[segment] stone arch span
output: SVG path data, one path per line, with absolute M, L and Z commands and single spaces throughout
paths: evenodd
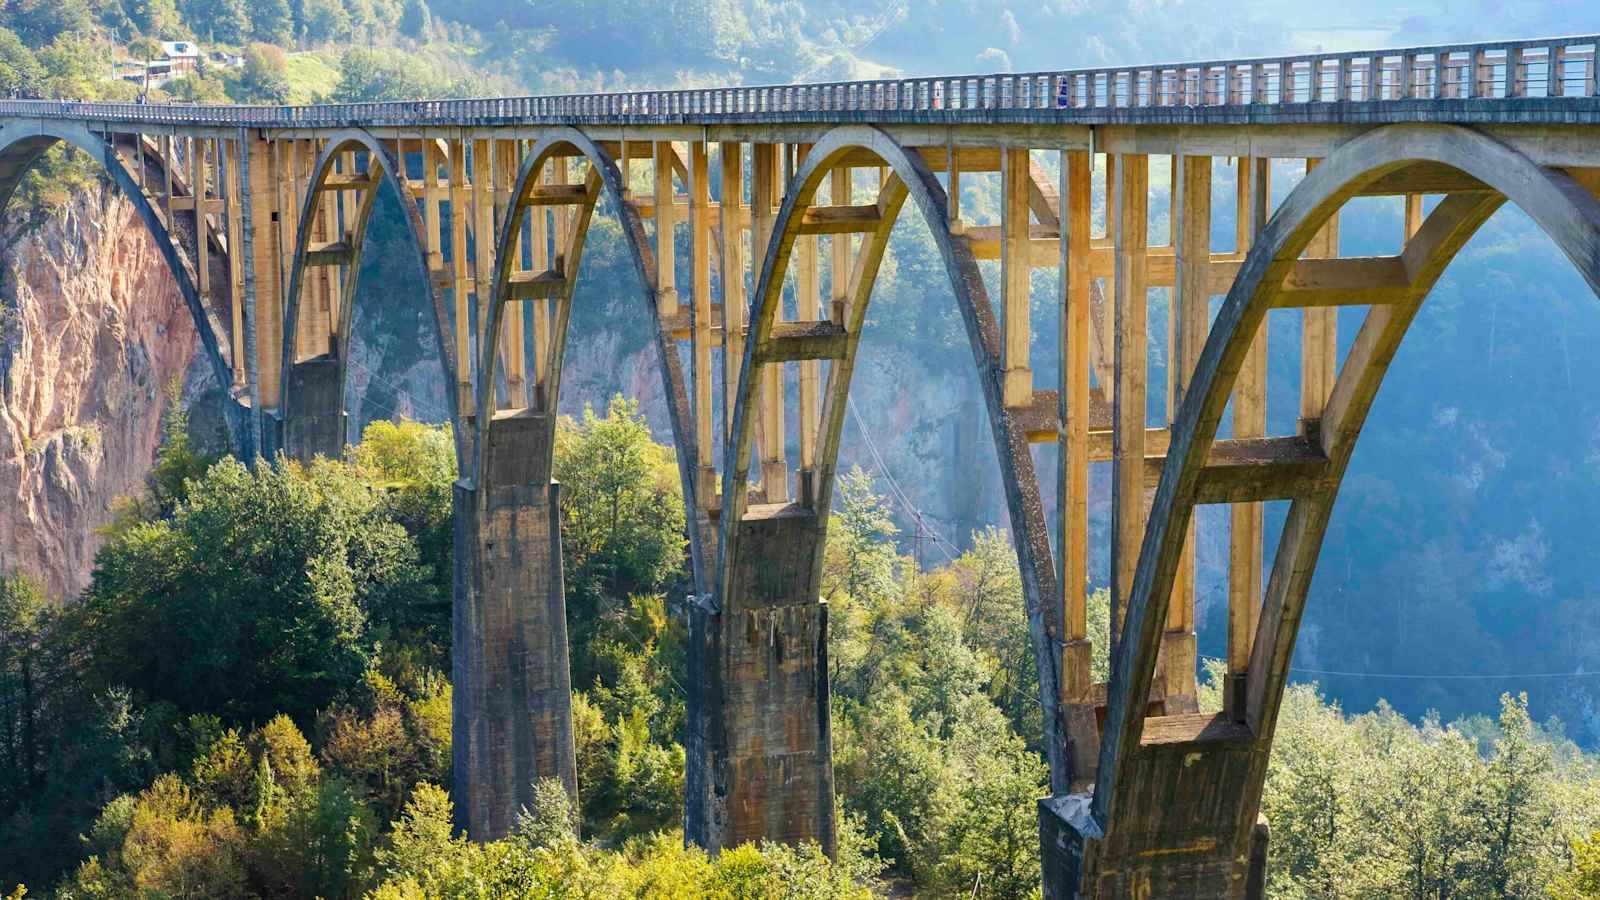
M 1027 436 L 1019 411 L 1004 404 L 999 326 L 969 242 L 951 234 L 946 193 L 922 157 L 871 126 L 844 126 L 828 132 L 812 147 L 786 189 L 751 302 L 749 331 L 724 461 L 719 565 L 711 630 L 731 676 L 717 688 L 736 696 L 739 667 L 760 670 L 759 649 L 746 648 L 746 619 L 782 614 L 793 643 L 812 649 L 821 662 L 810 672 L 794 672 L 794 665 L 783 661 L 785 704 L 800 708 L 815 721 L 786 730 L 804 736 L 778 749 L 748 737 L 761 723 L 742 715 L 737 697 L 710 706 L 726 718 L 707 724 L 712 783 L 689 797 L 690 832 L 709 835 L 708 846 L 732 845 L 759 837 L 818 837 L 831 852 L 834 837 L 826 664 L 826 612 L 818 602 L 822 555 L 848 395 L 866 309 L 891 230 L 908 198 L 920 210 L 937 243 L 966 329 L 998 455 L 1040 681 L 1040 698 L 1053 779 L 1064 780 L 1062 727 L 1057 711 L 1058 658 L 1047 625 L 1044 598 L 1057 596 L 1057 580 Z M 816 196 L 825 175 L 838 166 L 871 166 L 888 170 L 872 209 L 853 206 L 863 240 L 855 256 L 842 315 L 832 322 L 779 322 L 785 277 L 797 239 L 804 233 L 839 233 L 820 223 L 835 211 L 817 209 Z M 750 476 L 761 367 L 820 358 L 831 359 L 817 420 L 814 470 L 801 476 L 800 501 L 779 508 L 750 503 Z M 814 797 L 793 791 L 752 804 L 749 798 L 782 775 L 795 756 L 810 752 L 815 756 L 807 771 Z M 782 560 L 785 583 L 775 590 L 770 583 L 773 557 Z M 753 822 L 743 810 L 757 806 L 765 820 Z M 763 731 L 770 744 L 774 728 Z
M 122 163 L 112 142 L 84 125 L 63 120 L 43 119 L 12 121 L 0 130 L 0 210 L 7 206 L 28 170 L 56 143 L 67 143 L 94 159 L 102 166 L 137 212 L 167 264 L 190 313 L 214 378 L 224 393 L 224 416 L 234 450 L 248 452 L 251 420 L 245 404 L 228 390 L 234 379 L 224 325 L 207 310 L 190 269 L 192 263 L 173 240 L 167 225 L 161 218 L 140 185 Z M 161 160 L 162 165 L 172 165 L 170 160 Z
M 1275 723 L 1311 578 L 1344 472 L 1382 379 L 1421 303 L 1451 259 L 1491 214 L 1507 200 L 1517 205 L 1550 236 L 1593 288 L 1600 294 L 1600 202 L 1563 171 L 1544 168 L 1497 140 L 1470 128 L 1441 125 L 1392 125 L 1369 132 L 1344 145 L 1306 176 L 1274 214 L 1248 255 L 1214 322 L 1180 411 L 1143 540 L 1122 642 L 1116 645 L 1098 777 L 1086 815 L 1078 818 L 1084 893 L 1091 896 L 1121 895 L 1143 884 L 1195 884 L 1198 896 L 1241 897 Z M 1291 500 L 1245 671 L 1230 679 L 1228 709 L 1210 721 L 1146 726 L 1142 697 L 1148 693 L 1186 526 L 1197 503 Z M 1271 308 L 1371 305 L 1317 421 L 1294 437 L 1232 442 L 1216 440 L 1218 425 L 1251 342 Z M 1351 198 L 1410 181 L 1445 195 L 1395 256 L 1306 261 L 1299 258 L 1320 228 Z M 1151 854 L 1151 836 L 1181 833 L 1216 836 L 1204 852 Z M 1182 784 L 1156 778 L 1163 764 Z
M 365 234 L 379 191 L 387 186 L 399 200 L 416 254 L 409 254 L 420 282 L 427 285 L 435 326 L 436 350 L 448 384 L 455 384 L 458 364 L 451 336 L 454 332 L 442 286 L 430 276 L 423 217 L 407 191 L 403 158 L 392 145 L 363 130 L 350 129 L 330 136 L 315 160 L 299 213 L 285 304 L 278 405 L 278 447 L 295 458 L 308 459 L 317 454 L 336 456 L 343 448 L 345 432 L 344 394 L 350 339 Z M 324 291 L 337 290 L 338 308 L 320 321 L 307 320 L 324 310 L 306 310 L 305 294 L 311 269 L 343 267 L 342 275 L 330 271 Z M 458 471 L 464 471 L 469 458 L 456 391 L 447 391 L 451 425 L 455 428 Z M 354 190 L 359 195 L 353 215 L 341 226 L 326 205 L 336 192 Z M 353 164 L 354 154 L 365 153 L 366 171 L 357 171 Z M 327 347 L 302 347 L 301 341 L 328 338 Z M 348 171 L 336 171 L 340 158 L 346 159 Z M 299 360 L 301 352 L 316 350 L 308 359 Z M 328 234 L 332 227 L 345 229 L 342 234 Z
M 576 799 L 576 788 L 558 486 L 551 479 L 561 377 L 570 314 L 589 226 L 602 192 L 613 200 L 641 287 L 640 300 L 654 330 L 686 506 L 693 572 L 704 573 L 704 516 L 695 503 L 696 451 L 683 369 L 672 336 L 663 330 L 658 309 L 656 267 L 641 216 L 624 198 L 622 175 L 604 148 L 577 129 L 559 126 L 544 131 L 521 160 L 496 242 L 494 282 L 486 312 L 473 418 L 472 459 L 456 489 L 457 576 L 454 630 L 454 683 L 473 687 L 454 694 L 455 793 L 458 822 L 475 836 L 498 837 L 508 830 L 518 809 L 530 803 L 532 784 L 541 777 L 559 777 Z M 548 316 L 535 330 L 535 357 L 531 380 L 521 377 L 523 303 L 540 302 Z M 548 247 L 543 217 L 551 209 L 562 219 L 553 236 L 564 239 L 546 261 L 543 248 L 532 255 L 535 271 L 522 269 L 524 238 Z M 580 184 L 568 184 L 549 164 L 565 167 L 573 158 L 588 163 Z M 501 389 L 507 394 L 507 410 L 499 410 Z M 519 354 L 516 365 L 507 365 L 507 353 Z

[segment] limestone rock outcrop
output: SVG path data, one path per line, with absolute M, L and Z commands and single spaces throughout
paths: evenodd
M 111 521 L 116 499 L 141 492 L 159 442 L 168 382 L 185 379 L 199 346 L 195 329 L 172 275 L 132 205 L 109 187 L 84 191 L 42 226 L 23 234 L 3 235 L 8 247 L 0 257 L 0 569 L 24 571 L 39 579 L 54 598 L 71 598 L 87 585 L 103 527 Z

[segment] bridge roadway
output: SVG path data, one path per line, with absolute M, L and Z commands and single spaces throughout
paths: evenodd
M 477 838 L 502 836 L 541 775 L 576 789 L 553 438 L 570 311 L 589 222 L 602 195 L 621 221 L 659 353 L 688 516 L 692 575 L 686 838 L 711 850 L 758 838 L 835 844 L 824 607 L 817 589 L 846 402 L 870 295 L 893 226 L 908 205 L 934 234 L 965 326 L 996 447 L 1038 671 L 1052 793 L 1038 805 L 1046 897 L 1260 897 L 1269 830 L 1258 814 L 1268 752 L 1306 592 L 1342 475 L 1388 364 L 1434 279 L 1487 216 L 1508 199 L 1523 209 L 1600 290 L 1600 122 L 1595 35 L 1512 42 L 1077 71 L 826 84 L 287 108 L 0 101 L 0 202 L 42 152 L 62 140 L 96 157 L 138 210 L 174 271 L 219 382 L 233 386 L 226 411 L 238 453 L 303 457 L 341 452 L 348 343 L 365 229 L 380 190 L 400 196 L 415 253 L 401 260 L 429 290 L 457 440 L 453 794 L 461 825 Z M 1226 703 L 1216 716 L 1197 711 L 1192 509 L 1199 503 L 1230 503 Z M 1088 464 L 1112 463 L 1113 670 L 1109 684 L 1093 683 L 1085 612 Z M 1273 309 L 1300 319 L 1298 427 L 1286 435 L 1266 431 L 1266 314 Z M 1390 197 L 1403 228 L 1393 256 L 1342 255 L 1339 209 L 1359 196 Z M 1031 361 L 1034 269 L 1054 270 L 1060 382 L 1036 384 Z M 1052 546 L 1031 445 L 1055 444 L 1058 542 Z M 1292 501 L 1271 567 L 1264 561 L 1263 501 Z M 1151 377 L 1149 316 L 1168 316 L 1162 367 Z M 1341 354 L 1337 310 L 1365 306 L 1364 324 Z M 1170 229 L 1151 239 L 1151 196 L 1171 200 Z M 1216 204 L 1238 224 L 1226 249 L 1212 245 Z M 997 218 L 964 215 L 963 202 L 993 190 Z M 1167 421 L 1147 421 L 1149 392 L 1164 394 Z M 1231 437 L 1216 437 L 1231 400 Z

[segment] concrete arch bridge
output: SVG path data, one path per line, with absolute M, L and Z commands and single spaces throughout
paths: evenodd
M 99 158 L 138 208 L 176 273 L 220 381 L 232 386 L 229 421 L 240 454 L 334 454 L 345 438 L 343 388 L 359 256 L 378 191 L 399 195 L 415 252 L 403 260 L 429 288 L 456 431 L 455 796 L 462 825 L 477 838 L 501 836 L 540 775 L 575 783 L 553 440 L 571 306 L 590 220 L 602 195 L 618 210 L 658 349 L 688 515 L 693 576 L 686 835 L 710 850 L 758 838 L 835 844 L 824 608 L 817 590 L 844 416 L 868 307 L 891 227 L 910 214 L 931 228 L 964 323 L 998 455 L 1038 669 L 1052 795 L 1039 803 L 1047 897 L 1259 896 L 1269 830 L 1257 819 L 1267 758 L 1306 593 L 1341 477 L 1388 364 L 1434 280 L 1475 229 L 1503 202 L 1519 205 L 1600 290 L 1600 36 L 1090 70 L 639 93 L 298 107 L 201 107 L 38 101 L 0 101 L 0 199 L 42 151 L 63 140 Z M 1230 504 L 1226 709 L 1215 716 L 1197 711 L 1193 520 L 1197 504 Z M 1112 464 L 1113 671 L 1109 684 L 1093 684 L 1086 622 L 1087 472 L 1092 460 Z M 1285 435 L 1266 430 L 1266 316 L 1282 309 L 1301 319 L 1298 427 Z M 1338 215 L 1353 197 L 1392 196 L 1406 210 L 1398 254 L 1342 256 Z M 1030 363 L 1034 270 L 1055 272 L 1060 382 L 1040 384 Z M 1227 250 L 1212 246 L 1213 176 L 1230 168 L 1236 235 Z M 1291 501 L 1274 559 L 1264 560 L 1263 502 Z M 962 211 L 962 185 L 998 191 L 998 218 L 980 222 Z M 1348 351 L 1340 352 L 1336 312 L 1345 305 L 1368 308 Z M 1306 174 L 1274 205 L 1270 179 L 1286 159 Z M 1167 322 L 1163 366 L 1148 360 L 1152 309 Z M 1151 238 L 1151 199 L 1170 199 L 1170 230 Z M 1056 444 L 1057 472 L 1037 472 L 1030 447 Z M 1151 394 L 1165 396 L 1166 421 L 1147 420 Z M 1056 491 L 1056 542 L 1040 498 Z M 1216 436 L 1231 405 L 1231 438 Z

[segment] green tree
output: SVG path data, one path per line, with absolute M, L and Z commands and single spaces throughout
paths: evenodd
M 1551 900 L 1593 900 L 1600 897 L 1600 832 L 1595 832 L 1587 838 L 1575 841 L 1572 848 L 1572 865 L 1557 876 L 1551 886 L 1550 893 Z
M 432 15 L 425 0 L 404 0 L 403 10 L 399 22 L 398 27 L 401 33 L 415 40 L 427 40 L 432 26 Z
M 294 41 L 294 18 L 288 0 L 246 0 L 245 6 L 251 25 L 250 36 L 253 40 L 282 47 L 289 47 Z
M 38 95 L 43 77 L 43 70 L 33 53 L 25 46 L 17 34 L 8 28 L 0 28 L 0 92 L 10 96 L 25 97 L 34 97 Z
M 514 835 L 532 849 L 555 847 L 575 839 L 578 825 L 578 813 L 560 780 L 553 778 L 542 778 L 534 786 L 533 806 L 519 811 L 514 830 Z
M 326 43 L 344 40 L 350 36 L 353 23 L 350 14 L 342 0 L 303 0 L 302 11 L 304 25 L 308 39 L 314 43 Z
M 285 55 L 282 49 L 270 44 L 252 43 L 243 53 L 244 63 L 229 86 L 230 97 L 240 102 L 281 104 L 287 102 L 290 92 Z
M 423 666 L 445 671 L 450 664 L 454 537 L 453 489 L 457 474 L 454 441 L 450 426 L 432 426 L 410 421 L 377 421 L 366 426 L 360 442 L 348 452 L 355 476 L 380 490 L 377 513 L 402 525 L 418 547 L 419 563 L 427 569 L 427 584 L 409 585 L 371 605 L 368 619 L 378 640 L 412 647 L 421 654 Z
M 1009 900 L 1033 897 L 1040 881 L 1037 800 L 1047 794 L 1047 771 L 1040 758 L 1027 750 L 1020 738 L 1010 732 L 1003 717 L 980 698 L 971 706 L 950 743 L 963 769 L 957 792 L 959 813 L 951 819 L 938 860 L 938 879 L 950 894 L 965 894 Z
M 0 11 L 0 23 L 17 35 L 26 46 L 37 48 L 48 45 L 61 35 L 87 31 L 93 26 L 93 15 L 86 0 L 13 0 Z
M 1539 868 L 1549 844 L 1549 837 L 1558 817 L 1552 798 L 1551 774 L 1555 765 L 1550 747 L 1538 739 L 1535 726 L 1528 713 L 1526 693 L 1516 697 L 1504 694 L 1498 721 L 1500 734 L 1488 762 L 1487 771 L 1471 813 L 1482 830 L 1483 853 L 1475 875 L 1478 882 L 1495 896 L 1535 896 L 1539 891 Z
M 250 472 L 231 458 L 216 464 L 190 491 L 171 518 L 134 527 L 101 550 L 86 604 L 95 668 L 102 682 L 127 684 L 146 698 L 170 701 L 182 712 L 210 712 L 233 722 L 264 721 L 282 711 L 305 723 L 334 697 L 358 683 L 373 653 L 365 638 L 363 602 L 425 578 L 415 565 L 415 549 L 402 529 L 376 515 L 372 493 L 330 462 L 307 470 L 282 462 Z
M 0 812 L 15 808 L 41 787 L 46 770 L 43 755 L 47 750 L 45 714 L 43 645 L 48 617 L 43 591 L 33 580 L 23 575 L 0 573 Z
M 654 443 L 636 404 L 617 396 L 602 419 L 586 408 L 581 424 L 564 419 L 557 429 L 554 464 L 555 476 L 562 484 L 560 496 L 569 624 L 575 647 L 588 648 L 603 619 L 629 608 L 631 596 L 659 592 L 683 576 L 685 560 L 685 513 L 675 460 L 670 449 Z M 587 684 L 598 670 L 595 658 L 581 649 L 573 658 L 574 682 Z
M 188 30 L 184 28 L 175 0 L 126 0 L 125 7 L 132 22 L 142 34 L 164 40 L 179 40 L 189 36 Z
M 250 38 L 252 30 L 251 16 L 245 0 L 182 0 L 178 5 L 178 10 L 185 25 L 198 37 L 206 41 L 240 45 Z

